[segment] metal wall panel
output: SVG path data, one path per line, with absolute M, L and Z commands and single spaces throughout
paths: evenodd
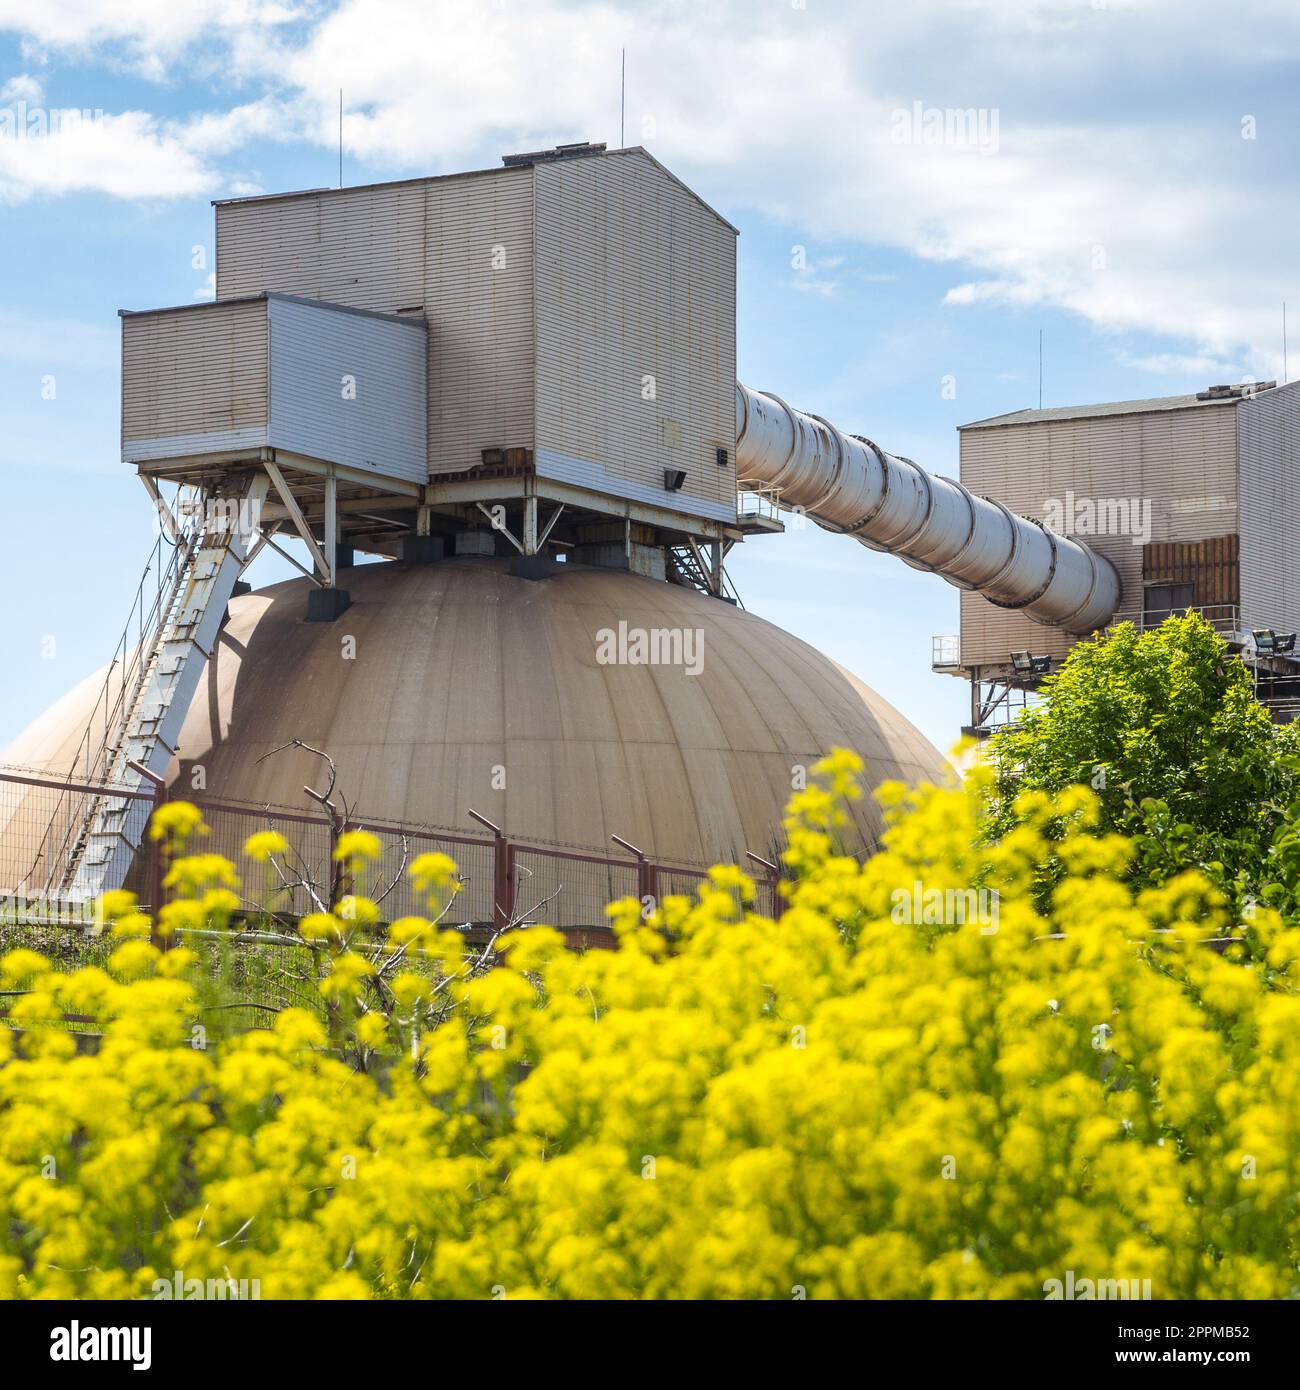
M 1240 518 L 1242 627 L 1269 627 L 1288 633 L 1300 629 L 1300 570 L 1296 566 L 1295 539 L 1300 532 L 1300 382 L 1294 382 L 1242 402 L 1237 413 L 1239 435 L 1241 512 Z
M 1124 588 L 1118 620 L 1142 612 L 1142 558 L 1144 542 L 1192 542 L 1237 531 L 1236 401 L 1228 400 L 1198 408 L 962 429 L 961 434 L 961 479 L 972 491 L 994 497 L 1019 513 L 1044 521 L 1049 500 L 1063 507 L 1072 493 L 1076 503 L 1106 499 L 1150 502 L 1150 536 L 1075 533 L 1115 565 Z M 961 658 L 963 665 L 1007 663 L 1010 651 L 1024 649 L 1061 658 L 1072 643 L 1064 633 L 1039 625 L 1016 611 L 999 608 L 976 594 L 961 594 Z
M 534 440 L 533 214 L 532 169 L 525 167 L 458 179 L 430 180 L 427 184 L 424 306 L 429 322 L 429 470 L 436 475 L 479 467 L 483 448 L 532 448 Z
M 676 511 L 693 518 L 702 517 L 723 522 L 735 521 L 736 505 L 734 498 L 730 503 L 709 501 L 680 492 L 666 493 L 662 486 L 655 487 L 612 472 L 601 466 L 582 459 L 575 459 L 551 450 L 543 449 L 537 452 L 535 462 L 537 475 L 610 496 L 622 498 Z
M 684 512 L 729 519 L 735 518 L 735 232 L 644 152 L 635 151 L 536 165 L 537 269 L 537 457 L 584 461 Z M 663 489 L 665 468 L 685 470 L 684 489 L 670 494 Z M 727 466 L 717 464 L 718 448 L 727 450 Z
M 426 481 L 426 338 L 423 321 L 378 317 L 303 300 L 274 297 L 269 299 L 271 393 L 269 443 L 274 447 L 416 483 Z
M 389 313 L 422 313 L 428 322 L 427 435 L 429 472 L 457 472 L 478 466 L 484 447 L 532 447 L 534 386 L 532 172 L 529 167 L 219 205 L 217 211 L 217 299 L 269 289 Z
M 122 316 L 122 440 L 124 457 L 175 456 L 176 443 L 155 443 L 151 448 L 141 442 L 212 438 L 191 453 L 236 447 L 231 440 L 254 441 L 268 421 L 266 312 L 264 302 L 256 300 L 221 305 L 203 304 L 188 308 Z M 167 449 L 170 455 L 158 455 L 157 448 Z
M 216 297 L 218 301 L 268 290 L 319 298 L 321 279 L 320 231 L 322 196 L 294 197 L 217 204 L 216 211 Z M 366 307 L 382 308 L 386 306 L 375 304 Z

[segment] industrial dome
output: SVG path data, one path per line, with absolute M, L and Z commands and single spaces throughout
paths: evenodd
M 294 580 L 235 598 L 186 720 L 170 779 L 178 796 L 190 788 L 193 765 L 202 764 L 208 797 L 306 808 L 303 784 L 323 785 L 321 760 L 294 747 L 262 762 L 266 753 L 297 738 L 329 753 L 338 765 L 339 785 L 357 816 L 390 822 L 473 829 L 471 806 L 516 839 L 558 841 L 606 853 L 617 834 L 659 859 L 693 863 L 743 859 L 747 850 L 766 855 L 779 848 L 781 814 L 796 772 L 838 745 L 860 753 L 868 782 L 939 780 L 949 765 L 913 725 L 871 690 L 810 646 L 749 612 L 689 588 L 617 571 L 571 564 L 544 582 L 514 577 L 504 559 L 459 558 L 428 565 L 374 563 L 345 571 L 353 606 L 334 624 L 304 623 L 308 580 Z M 79 686 L 24 732 L 3 757 L 10 764 L 67 773 L 103 681 L 102 672 Z M 690 635 L 681 664 L 637 664 L 636 635 L 656 630 Z M 880 832 L 879 809 L 866 797 L 854 809 L 864 846 Z

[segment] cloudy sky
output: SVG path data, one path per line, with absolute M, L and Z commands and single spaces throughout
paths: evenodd
M 212 197 L 337 183 L 339 89 L 343 90 L 344 181 L 351 183 L 493 165 L 502 153 L 582 139 L 620 141 L 620 54 L 626 49 L 625 144 L 644 144 L 739 227 L 739 375 L 942 472 L 957 472 L 957 424 L 1037 403 L 1041 330 L 1045 405 L 1179 393 L 1215 382 L 1283 376 L 1282 300 L 1300 325 L 1300 8 L 1289 0 L 917 0 L 894 6 L 787 0 L 583 4 L 552 0 L 305 0 L 0 0 L 0 622 L 13 678 L 0 691 L 0 746 L 67 687 L 111 656 L 151 541 L 145 493 L 117 460 L 117 310 L 186 302 L 211 295 Z M 821 647 L 875 686 L 945 747 L 965 718 L 965 687 L 929 672 L 930 635 L 956 631 L 956 590 L 884 557 L 811 529 L 746 544 L 729 568 L 747 606 Z M 259 563 L 255 583 L 289 573 L 277 559 Z

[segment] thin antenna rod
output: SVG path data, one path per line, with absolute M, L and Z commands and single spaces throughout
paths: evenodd
M 339 89 L 338 141 L 339 188 L 343 188 L 343 88 Z
M 1043 404 L 1043 331 L 1040 327 L 1039 336 L 1039 358 L 1038 407 L 1041 411 Z
M 626 51 L 625 46 L 621 51 L 621 80 L 620 103 L 620 148 L 625 147 L 625 106 L 626 84 Z
M 1282 303 L 1282 326 L 1283 348 L 1283 384 L 1285 385 L 1289 379 L 1288 372 L 1287 309 L 1287 303 L 1284 299 Z

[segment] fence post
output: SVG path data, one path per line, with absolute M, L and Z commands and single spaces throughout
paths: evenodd
M 505 929 L 513 919 L 514 909 L 514 847 L 505 837 L 500 827 L 470 807 L 468 815 L 492 832 L 494 839 L 494 889 L 493 893 L 494 925 L 499 931 Z
M 610 839 L 635 856 L 637 860 L 638 895 L 642 902 L 642 916 L 654 908 L 647 908 L 647 903 L 658 906 L 657 879 L 657 866 L 650 862 L 643 851 L 628 841 L 617 835 L 611 835 Z
M 515 860 L 516 846 L 501 836 L 499 843 L 499 858 L 502 862 L 501 872 L 503 876 L 501 887 L 503 914 L 503 926 L 508 926 L 514 919 L 516 908 L 516 896 L 517 878 Z
M 770 860 L 746 850 L 746 856 L 753 861 L 767 869 L 769 874 L 766 884 L 770 897 L 770 913 L 773 918 L 777 917 L 779 903 L 778 894 L 779 872 L 778 866 Z

